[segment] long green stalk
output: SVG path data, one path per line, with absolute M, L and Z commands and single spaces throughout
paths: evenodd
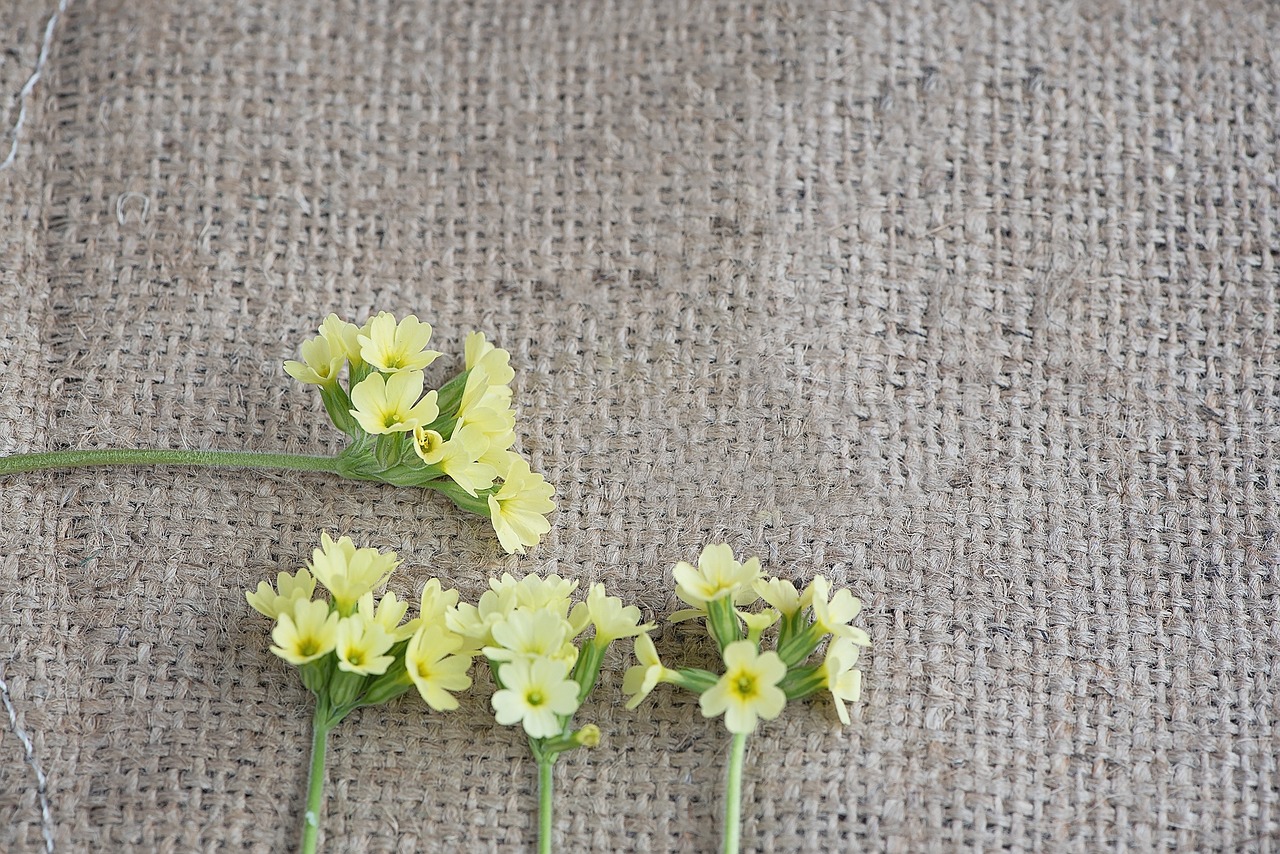
M 539 817 L 538 854 L 551 854 L 554 828 L 553 811 L 553 767 L 555 759 L 555 754 L 548 756 L 538 756 Z
M 325 701 L 318 702 L 313 723 L 313 736 L 307 800 L 304 815 L 303 833 L 300 848 L 300 854 L 315 854 L 320 824 L 320 816 L 323 809 L 327 737 L 330 729 L 334 722 L 330 720 Z
M 733 738 L 727 778 L 722 854 L 738 854 L 740 846 L 741 828 L 741 802 L 742 774 L 747 734 L 735 734 Z
M 212 466 L 279 469 L 339 473 L 339 462 L 337 457 L 279 453 L 200 450 L 139 449 L 107 449 L 103 450 L 75 450 L 22 454 L 0 457 L 0 475 L 57 468 L 115 465 L 157 465 Z

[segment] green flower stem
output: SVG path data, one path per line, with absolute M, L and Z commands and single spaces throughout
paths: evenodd
M 112 465 L 164 465 L 260 468 L 340 473 L 338 458 L 330 456 L 317 456 L 282 453 L 198 450 L 144 449 L 107 449 L 103 450 L 72 450 L 22 454 L 0 457 L 0 475 L 49 469 Z
M 301 854 L 312 854 L 316 851 L 323 800 L 327 735 L 335 721 L 331 720 L 326 700 L 322 700 L 317 703 L 313 724 L 312 754 L 309 775 L 308 791 L 300 849 Z
M 538 756 L 539 818 L 538 845 L 538 854 L 551 854 L 553 847 L 553 767 L 556 755 L 544 753 Z
M 740 846 L 741 824 L 741 802 L 742 772 L 747 734 L 735 734 L 733 738 L 727 778 L 722 854 L 738 854 Z

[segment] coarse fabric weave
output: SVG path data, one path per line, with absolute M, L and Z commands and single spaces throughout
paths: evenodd
M 268 652 L 269 621 L 248 609 L 242 590 L 307 559 L 323 529 L 402 554 L 408 566 L 391 587 L 406 596 L 437 573 L 474 599 L 491 573 L 540 571 L 600 582 L 660 620 L 677 608 L 669 568 L 720 540 L 798 583 L 821 571 L 865 601 L 865 692 L 842 729 L 825 697 L 794 705 L 752 738 L 745 768 L 743 842 L 752 851 L 1267 851 L 1280 849 L 1280 420 L 1279 6 L 1264 2 L 536 2 L 75 0 L 60 24 L 14 168 L 0 176 L 0 452 L 129 446 L 329 452 L 340 446 L 317 397 L 280 369 L 327 314 L 414 313 L 436 326 L 434 380 L 457 366 L 465 333 L 478 328 L 512 351 L 522 450 L 559 491 L 551 534 L 524 558 L 504 555 L 487 523 L 426 492 L 314 475 L 172 468 L 90 469 L 9 476 L 0 483 L 0 851 L 288 851 L 297 841 L 304 796 L 311 702 L 293 670 Z M 520 731 L 493 724 L 483 677 L 454 714 L 432 713 L 413 696 L 351 716 L 332 738 L 323 847 L 351 851 L 521 851 L 535 841 L 535 769 Z M 557 764 L 557 851 L 716 851 L 728 736 L 688 695 L 661 689 L 636 713 L 622 708 L 620 652 L 580 716 L 604 730 L 603 744 Z M 0 72 L 7 101 L 33 66 L 49 5 L 4 0 Z M 663 627 L 656 646 L 668 663 L 712 664 L 694 629 Z

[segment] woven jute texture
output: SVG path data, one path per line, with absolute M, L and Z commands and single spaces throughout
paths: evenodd
M 800 583 L 821 571 L 865 600 L 865 694 L 843 729 L 823 697 L 793 706 L 750 740 L 744 797 L 745 847 L 761 851 L 1264 851 L 1280 849 L 1280 548 L 1280 336 L 1278 332 L 1280 17 L 1276 4 L 1087 2 L 493 2 L 76 0 L 60 25 L 15 168 L 0 175 L 0 452 L 133 446 L 326 452 L 340 447 L 316 396 L 280 370 L 327 313 L 413 312 L 435 324 L 440 380 L 474 327 L 512 351 L 522 450 L 559 490 L 551 535 L 525 558 L 505 556 L 487 525 L 427 493 L 319 476 L 172 468 L 100 469 L 10 476 L 0 482 L 0 851 L 288 851 L 300 828 L 311 705 L 294 672 L 267 651 L 269 623 L 245 604 L 242 589 L 306 559 L 323 529 L 401 553 L 407 567 L 391 588 L 410 596 L 436 573 L 474 598 L 490 573 L 540 571 L 599 581 L 660 620 L 676 608 L 669 567 L 720 540 Z M 410 698 L 353 715 L 333 737 L 323 845 L 330 851 L 519 851 L 535 841 L 534 767 L 519 731 L 494 725 L 483 678 L 451 715 Z M 605 743 L 557 765 L 557 851 L 716 851 L 727 734 L 689 696 L 662 690 L 634 714 L 622 707 L 619 653 L 581 717 L 601 724 Z M 3 97 L 22 87 L 52 3 L 0 2 Z M 664 627 L 656 645 L 669 662 L 711 665 L 693 629 Z

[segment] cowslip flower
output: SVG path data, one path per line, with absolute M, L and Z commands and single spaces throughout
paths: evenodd
M 562 660 L 553 658 L 519 658 L 501 665 L 497 673 L 505 687 L 494 694 L 491 700 L 497 722 L 504 725 L 520 723 L 531 738 L 548 738 L 561 734 L 560 716 L 572 715 L 578 708 L 579 685 L 569 677 L 570 665 Z
M 754 731 L 760 718 L 771 720 L 781 713 L 786 703 L 786 695 L 778 685 L 787 673 L 787 667 L 774 651 L 760 653 L 753 642 L 742 640 L 728 645 L 723 652 L 726 672 L 715 685 L 700 696 L 700 708 L 705 717 L 725 716 L 726 727 L 734 734 L 745 735 Z
M 479 460 L 489 449 L 489 440 L 477 425 L 466 425 L 456 430 L 447 442 L 438 432 L 419 426 L 414 429 L 414 451 L 427 466 L 436 466 L 470 495 L 475 496 L 478 491 L 489 488 L 497 477 L 497 470 L 492 466 Z
M 864 630 L 848 625 L 861 612 L 861 603 L 849 590 L 842 588 L 830 597 L 830 583 L 824 576 L 818 575 L 812 581 L 805 594 L 806 598 L 811 600 L 813 610 L 815 627 L 821 632 L 848 639 L 860 645 L 866 646 L 870 645 L 870 638 Z
M 419 371 L 403 371 L 386 378 L 377 373 L 371 374 L 354 387 L 351 392 L 351 401 L 355 408 L 349 412 L 367 433 L 375 435 L 412 431 L 416 427 L 432 422 L 438 416 L 437 393 L 434 389 L 423 395 L 424 375 Z
M 730 597 L 734 605 L 742 606 L 750 604 L 760 598 L 752 584 L 762 575 L 758 558 L 753 557 L 741 564 L 735 559 L 731 548 L 726 544 L 707 545 L 701 553 L 696 567 L 684 561 L 677 563 L 673 571 L 677 597 L 694 608 L 673 614 L 672 620 L 678 620 L 701 616 L 707 611 L 708 603 Z
M 394 592 L 388 592 L 375 605 L 373 592 L 369 591 L 363 594 L 357 602 L 356 612 L 362 620 L 381 626 L 396 642 L 408 639 L 417 629 L 408 623 L 400 624 L 408 610 L 409 603 L 398 599 Z
M 439 711 L 457 709 L 458 702 L 451 693 L 464 690 L 473 684 L 468 672 L 471 664 L 470 655 L 457 654 L 463 645 L 462 638 L 438 623 L 428 623 L 421 626 L 410 639 L 405 651 L 405 663 L 408 674 L 423 700 L 432 708 Z
M 300 599 L 309 600 L 313 596 L 316 585 L 316 579 L 304 568 L 294 574 L 279 572 L 277 578 L 278 594 L 267 581 L 260 581 L 255 592 L 245 591 L 248 604 L 260 613 L 274 620 L 282 613 L 292 611 L 294 601 Z
M 630 696 L 626 705 L 627 710 L 635 709 L 661 682 L 678 681 L 679 673 L 666 668 L 658 657 L 654 643 L 647 633 L 636 635 L 634 651 L 638 664 L 629 668 L 624 674 L 622 689 L 624 693 Z
M 478 367 L 486 372 L 488 383 L 494 385 L 507 385 L 514 379 L 514 372 L 509 365 L 510 353 L 488 342 L 483 332 L 472 331 L 465 338 L 464 356 L 466 369 L 470 371 Z
M 637 606 L 624 606 L 620 598 L 606 595 L 604 584 L 597 583 L 592 585 L 585 601 L 575 606 L 570 622 L 575 625 L 591 625 L 595 628 L 594 643 L 606 645 L 614 640 L 642 635 L 656 627 L 650 623 L 641 625 L 642 614 Z
M 309 568 L 316 579 L 328 589 L 332 595 L 337 611 L 344 616 L 350 613 L 362 595 L 381 585 L 400 563 L 394 553 L 383 554 L 372 548 L 357 548 L 349 537 L 344 536 L 335 541 L 330 538 L 327 532 L 321 532 L 321 548 L 314 550 Z
M 442 354 L 436 351 L 426 349 L 432 334 L 431 325 L 418 320 L 416 316 L 410 314 L 397 324 L 395 316 L 388 312 L 381 312 L 369 322 L 365 330 L 357 336 L 361 356 L 365 362 L 384 372 L 421 371 Z
M 345 351 L 334 347 L 331 339 L 322 334 L 306 341 L 300 347 L 302 361 L 289 360 L 284 363 L 285 372 L 302 383 L 327 387 L 338 383 L 338 374 L 346 360 Z
M 330 612 L 328 603 L 297 598 L 291 611 L 279 614 L 277 624 L 272 633 L 272 638 L 275 643 L 271 648 L 272 652 L 289 663 L 300 666 L 315 661 L 333 651 L 338 639 L 338 615 Z
M 850 718 L 845 702 L 857 702 L 861 694 L 861 672 L 855 668 L 860 650 L 853 640 L 845 637 L 834 638 L 829 646 L 821 670 L 823 685 L 831 693 L 840 721 L 845 725 L 850 724 Z
M 513 611 L 503 620 L 492 627 L 493 646 L 485 646 L 484 653 L 491 661 L 510 661 L 523 658 L 528 659 L 545 657 L 562 660 L 571 666 L 577 657 L 578 652 L 571 642 L 571 627 L 568 621 L 551 611 L 542 609 L 530 610 L 521 608 Z
M 525 460 L 517 458 L 513 460 L 501 487 L 488 498 L 491 521 L 501 544 L 508 552 L 523 553 L 525 546 L 537 545 L 543 535 L 550 531 L 550 525 L 544 514 L 555 510 L 555 503 L 550 499 L 556 490 L 539 474 L 533 473 Z
M 753 588 L 756 593 L 783 616 L 788 617 L 794 616 L 802 607 L 801 596 L 794 584 L 788 580 L 773 577 L 766 579 L 762 577 L 756 579 L 753 583 Z
M 394 638 L 379 623 L 367 620 L 359 612 L 339 621 L 335 647 L 339 669 L 362 675 L 376 675 L 384 673 L 395 658 L 385 654 L 394 645 Z

